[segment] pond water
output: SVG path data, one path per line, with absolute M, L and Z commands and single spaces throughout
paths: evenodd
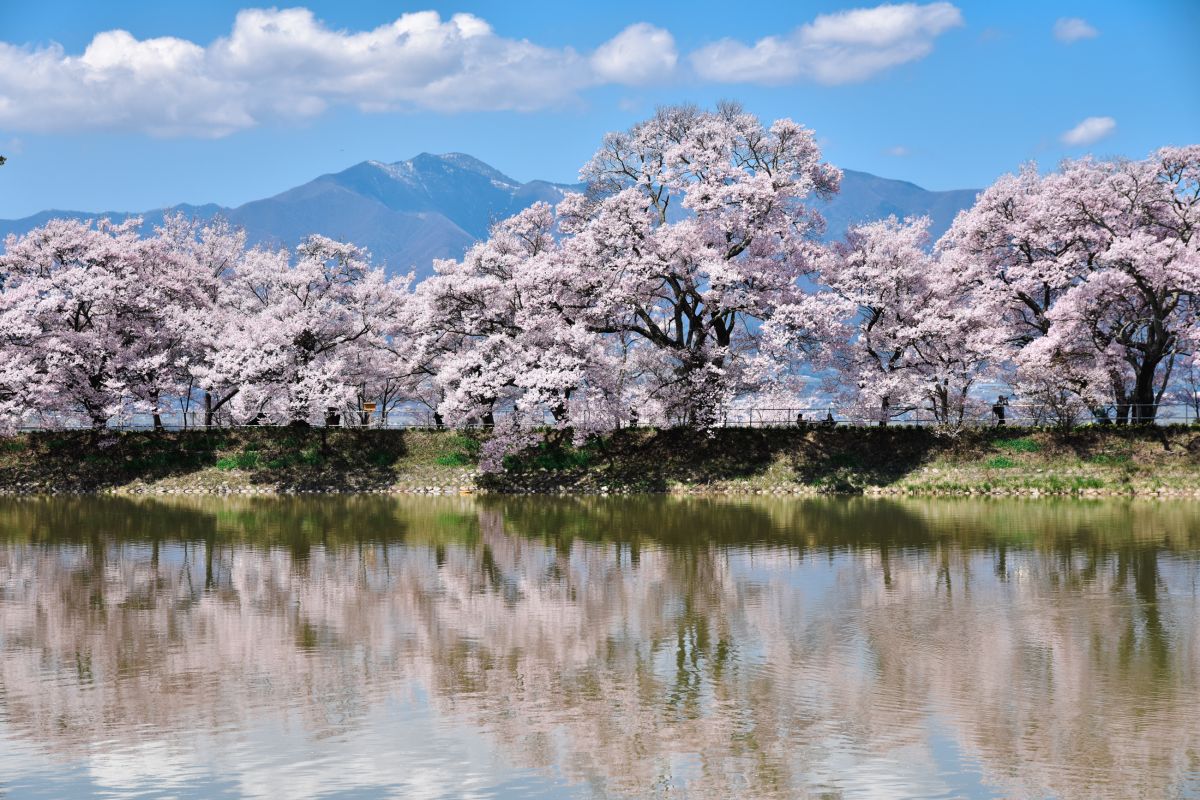
M 0 797 L 685 798 L 1200 797 L 1200 504 L 1127 501 L 813 499 L 779 500 L 332 497 L 328 498 L 0 499 Z

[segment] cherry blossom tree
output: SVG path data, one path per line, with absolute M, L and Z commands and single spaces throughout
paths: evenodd
M 455 425 L 472 420 L 494 427 L 496 406 L 505 405 L 536 424 L 548 417 L 562 428 L 571 424 L 571 408 L 578 392 L 605 384 L 600 374 L 608 367 L 601 339 L 583 320 L 590 307 L 590 296 L 573 282 L 577 275 L 574 265 L 566 263 L 554 237 L 555 215 L 549 204 L 539 203 L 494 226 L 490 239 L 472 248 L 461 262 L 439 261 L 436 274 L 420 287 L 427 317 L 419 327 L 429 332 L 421 346 L 436 359 L 436 382 L 444 392 L 437 412 Z
M 659 404 L 669 418 L 700 426 L 712 420 L 720 404 L 745 387 L 741 368 L 755 338 L 748 327 L 799 296 L 798 278 L 809 271 L 814 246 L 811 237 L 823 224 L 818 214 L 802 204 L 811 195 L 828 196 L 837 190 L 841 172 L 823 162 L 811 131 L 785 118 L 767 126 L 735 105 L 726 104 L 711 113 L 688 106 L 666 108 L 626 132 L 610 134 L 580 175 L 589 185 L 587 198 L 569 198 L 558 209 L 570 238 L 563 245 L 575 285 L 592 298 L 587 326 L 597 332 L 630 336 L 639 372 L 646 377 L 646 398 Z
M 34 412 L 53 425 L 60 417 L 80 416 L 98 431 L 116 417 L 138 412 L 151 413 L 156 428 L 173 400 L 186 410 L 195 391 L 204 395 L 206 425 L 223 405 L 236 406 L 238 419 L 308 420 L 328 410 L 360 405 L 363 391 L 375 391 L 390 371 L 367 351 L 396 352 L 388 334 L 408 299 L 407 279 L 388 280 L 381 270 L 371 268 L 364 250 L 321 237 L 311 237 L 298 248 L 295 266 L 285 251 L 245 250 L 244 235 L 220 221 L 203 224 L 177 216 L 168 218 L 153 236 L 139 236 L 140 220 L 119 224 L 55 220 L 21 238 L 10 237 L 0 261 L 3 291 L 0 306 L 0 346 L 5 354 L 0 374 L 0 411 L 11 424 Z
M 545 427 L 581 438 L 633 421 L 705 427 L 726 409 L 753 407 L 757 398 L 807 396 L 814 374 L 860 418 L 882 423 L 920 409 L 945 426 L 963 423 L 984 380 L 1004 379 L 1035 407 L 1038 419 L 1068 426 L 1086 412 L 1099 421 L 1152 422 L 1164 398 L 1194 405 L 1200 325 L 1200 146 L 1164 148 L 1142 161 L 1079 159 L 1043 176 L 1032 165 L 984 190 L 930 251 L 927 219 L 883 220 L 857 225 L 836 245 L 816 241 L 824 222 L 805 202 L 836 192 L 841 173 L 821 160 L 812 132 L 786 119 L 766 125 L 728 103 L 713 111 L 671 106 L 625 132 L 610 134 L 581 172 L 588 191 L 533 206 L 499 223 L 460 260 L 439 261 L 434 276 L 411 288 L 411 277 L 388 279 L 360 247 L 312 235 L 293 252 L 246 246 L 245 235 L 220 220 L 202 222 L 175 215 L 147 234 L 138 222 L 54 220 L 22 237 L 9 237 L 0 260 L 0 426 L 10 428 L 35 417 L 51 425 L 82 421 L 95 431 L 140 412 L 163 428 L 165 412 L 203 406 L 204 421 L 335 423 L 347 409 L 364 425 L 363 403 L 375 401 L 384 415 L 409 402 L 431 410 L 437 425 L 483 425 L 495 431 L 483 457 L 494 466 Z
M 128 382 L 142 370 L 139 361 L 145 354 L 134 346 L 140 336 L 150 334 L 154 319 L 135 298 L 146 288 L 140 279 L 145 272 L 146 251 L 137 233 L 140 219 L 116 225 L 104 220 L 96 223 L 67 220 L 53 220 L 21 237 L 10 236 L 0 260 L 0 273 L 4 273 L 0 325 L 6 360 L 4 392 L 8 403 L 23 410 L 48 415 L 51 424 L 58 415 L 81 416 L 97 431 L 122 410 L 131 388 Z
M 635 407 L 647 417 L 692 425 L 708 425 L 732 397 L 761 386 L 772 371 L 772 360 L 758 350 L 756 326 L 778 309 L 805 302 L 797 279 L 811 271 L 821 219 L 801 202 L 812 194 L 828 195 L 836 190 L 841 173 L 822 163 L 811 132 L 785 119 L 767 127 L 735 106 L 726 105 L 711 113 L 688 107 L 667 108 L 625 133 L 612 134 L 581 173 L 589 192 L 566 196 L 555 209 L 540 203 L 494 227 L 490 239 L 472 249 L 461 262 L 440 262 L 435 275 L 418 289 L 427 315 L 419 326 L 424 369 L 444 393 L 438 411 L 455 425 L 474 420 L 494 426 L 496 407 L 510 410 L 498 442 L 523 443 L 529 427 L 549 420 L 557 427 L 583 431 L 615 427 Z
M 1050 369 L 1091 407 L 1098 420 L 1109 420 L 1107 407 L 1114 407 L 1117 421 L 1152 422 L 1168 385 L 1175 359 L 1195 337 L 1196 299 L 1200 286 L 1195 232 L 1200 214 L 1200 146 L 1162 149 L 1142 161 L 1100 161 L 1089 158 L 1065 162 L 1058 172 L 1042 177 L 1032 167 L 1001 179 L 981 195 L 973 209 L 961 214 L 939 244 L 939 251 L 953 254 L 978 284 L 980 299 L 990 303 L 1007 331 L 1005 347 L 1020 369 L 1019 380 L 1037 380 Z
M 891 419 L 923 408 L 940 424 L 962 424 L 971 389 L 990 370 L 987 321 L 974 308 L 969 285 L 958 279 L 952 265 L 927 252 L 929 218 L 900 221 L 893 218 L 851 227 L 845 241 L 832 247 L 820 261 L 819 279 L 828 292 L 825 311 L 836 318 L 827 329 L 826 363 L 833 367 L 834 391 L 844 396 L 858 414 L 884 425 Z
M 230 405 L 243 423 L 264 417 L 277 422 L 307 422 L 324 416 L 327 420 L 357 403 L 356 378 L 348 372 L 354 348 L 380 346 L 391 317 L 397 314 L 407 295 L 408 279 L 387 279 L 381 269 L 370 267 L 368 254 L 360 248 L 315 235 L 298 246 L 296 264 L 290 264 L 288 252 L 256 249 L 247 252 L 225 288 L 222 303 L 229 309 L 228 320 L 212 358 L 211 380 L 239 387 Z
M 207 222 L 186 219 L 183 215 L 173 215 L 166 218 L 157 232 L 171 258 L 186 279 L 186 292 L 172 313 L 178 318 L 176 324 L 186 330 L 188 388 L 178 397 L 185 422 L 195 402 L 202 407 L 204 427 L 212 427 L 217 413 L 238 393 L 240 387 L 215 367 L 213 360 L 231 326 L 230 315 L 233 311 L 226 301 L 226 289 L 246 254 L 245 232 L 235 229 L 220 217 Z

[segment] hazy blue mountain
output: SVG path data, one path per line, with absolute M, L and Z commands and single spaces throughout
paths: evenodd
M 827 222 L 827 238 L 834 239 L 841 237 L 849 225 L 883 218 L 892 215 L 902 218 L 909 216 L 928 215 L 931 219 L 930 234 L 935 241 L 947 230 L 958 212 L 973 205 L 978 190 L 971 189 L 944 191 L 929 191 L 909 182 L 879 177 L 869 173 L 844 169 L 841 189 L 835 198 L 820 207 Z
M 523 183 L 466 154 L 454 153 L 437 155 L 423 153 L 409 160 L 392 163 L 366 161 L 337 173 L 324 175 L 280 194 L 233 208 L 185 204 L 142 213 L 147 225 L 158 224 L 165 214 L 176 212 L 207 218 L 219 213 L 246 230 L 249 242 L 290 247 L 312 232 L 366 246 L 393 274 L 415 270 L 419 276 L 430 274 L 434 258 L 458 258 L 473 241 L 485 237 L 490 224 L 541 200 L 553 203 L 578 186 L 536 180 Z M 846 170 L 840 195 L 822 207 L 828 222 L 828 238 L 839 238 L 848 224 L 888 216 L 931 215 L 933 236 L 943 233 L 957 212 L 974 202 L 975 190 L 931 192 L 907 182 Z M 0 220 L 0 236 L 27 231 L 54 217 L 125 219 L 130 212 L 93 213 L 53 210 L 17 220 Z
M 122 221 L 132 216 L 142 216 L 145 224 L 150 226 L 159 224 L 165 215 L 177 211 L 187 215 L 207 218 L 219 213 L 227 213 L 228 210 L 216 204 L 193 205 L 189 204 L 179 204 L 169 208 L 152 210 L 140 213 L 107 211 L 101 212 L 87 212 L 50 209 L 24 218 L 12 220 L 0 220 L 0 246 L 7 234 L 14 233 L 20 235 L 55 218 L 94 219 L 107 218 L 114 221 Z

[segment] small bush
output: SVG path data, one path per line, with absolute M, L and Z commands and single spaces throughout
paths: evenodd
M 457 434 L 448 441 L 448 446 L 465 452 L 469 456 L 474 457 L 478 455 L 481 445 L 480 441 L 472 437 L 462 434 Z
M 299 453 L 299 462 L 312 466 L 318 465 L 322 462 L 323 457 L 318 447 L 313 446 L 304 449 Z
M 477 462 L 481 444 L 478 440 L 463 434 L 456 434 L 445 443 L 448 452 L 444 452 L 435 458 L 435 463 L 442 466 L 468 466 Z
M 384 451 L 378 451 L 371 454 L 368 459 L 369 463 L 375 466 L 382 467 L 388 467 L 395 463 L 396 457 L 394 454 Z
M 829 463 L 832 467 L 851 469 L 862 467 L 862 460 L 856 453 L 843 453 L 834 453 L 829 459 Z
M 1127 453 L 1099 453 L 1086 458 L 1089 463 L 1102 466 L 1121 466 L 1128 465 L 1132 459 L 1131 455 Z
M 985 461 L 984 466 L 990 469 L 1004 469 L 1011 468 L 1016 466 L 1016 462 L 1006 456 L 996 456 Z
M 216 465 L 218 469 L 225 470 L 243 469 L 248 470 L 257 468 L 259 461 L 259 454 L 253 450 L 247 450 L 233 456 L 220 458 Z
M 1028 437 L 1020 437 L 1022 438 L 1005 439 L 997 440 L 994 444 L 996 448 L 1013 452 L 1024 452 L 1028 453 L 1037 452 L 1041 449 L 1041 445 L 1034 440 Z
M 593 463 L 597 454 L 598 442 L 591 441 L 579 448 L 558 445 L 543 441 L 526 453 L 506 457 L 504 461 L 505 469 L 514 471 L 543 469 L 549 471 L 559 471 L 586 467 Z

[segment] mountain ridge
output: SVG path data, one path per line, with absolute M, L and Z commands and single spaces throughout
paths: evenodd
M 555 204 L 566 192 L 580 190 L 582 185 L 536 180 L 521 182 L 469 154 L 453 152 L 441 154 L 421 153 L 409 159 L 394 162 L 362 161 L 338 172 L 323 174 L 299 186 L 233 207 L 184 203 L 144 212 L 86 212 L 52 209 L 14 220 L 0 220 L 0 237 L 26 232 L 56 217 L 123 220 L 140 215 L 148 228 L 161 223 L 164 216 L 178 212 L 206 219 L 219 214 L 246 231 L 249 243 L 292 247 L 308 234 L 317 233 L 365 246 L 392 273 L 416 272 L 419 278 L 431 273 L 434 259 L 459 258 L 472 243 L 486 237 L 489 226 L 541 200 Z M 931 233 L 935 240 L 949 225 L 958 211 L 973 204 L 977 189 L 932 192 L 912 183 L 846 169 L 841 192 L 831 200 L 816 204 L 827 220 L 827 239 L 839 238 L 849 224 L 895 215 L 900 217 L 927 214 L 932 218 Z

